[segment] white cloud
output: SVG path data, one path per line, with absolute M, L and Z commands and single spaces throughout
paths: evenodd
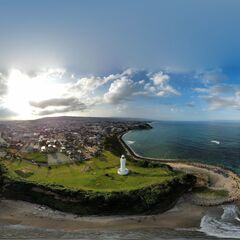
M 2 109 L 8 109 L 19 114 L 22 118 L 28 117 L 32 114 L 37 115 L 47 115 L 61 112 L 62 113 L 72 111 L 83 111 L 88 110 L 92 107 L 102 104 L 119 104 L 124 105 L 124 102 L 131 100 L 138 96 L 166 97 L 172 95 L 181 95 L 170 83 L 170 76 L 162 72 L 154 73 L 150 73 L 144 70 L 138 70 L 130 68 L 119 73 L 102 76 L 89 76 L 78 78 L 74 73 L 70 73 L 63 69 L 55 69 L 49 69 L 29 74 L 23 72 L 17 69 L 13 69 L 7 74 L 0 74 L 0 107 L 5 107 Z M 8 111 L 4 110 L 5 114 Z M 1 104 L 1 97 L 3 102 Z
M 218 85 L 205 88 L 196 88 L 195 91 L 199 93 L 200 93 L 200 97 L 206 101 L 209 105 L 209 110 L 215 110 L 227 108 L 227 109 L 231 109 L 240 110 L 240 86 L 236 85 L 231 85 L 221 84 L 223 85 Z
M 79 91 L 82 95 L 92 93 L 97 89 L 102 86 L 110 82 L 112 82 L 118 79 L 125 78 L 130 78 L 138 71 L 131 68 L 130 68 L 128 69 L 127 69 L 121 73 L 111 74 L 107 76 L 102 77 L 92 76 L 85 77 L 77 79 L 76 78 L 77 82 L 75 83 L 70 85 L 69 90 L 72 91 Z
M 169 81 L 170 78 L 169 75 L 165 74 L 162 73 L 164 72 L 160 72 L 155 74 L 151 77 L 152 82 L 153 80 L 154 85 L 162 85 Z
M 153 75 L 150 79 L 152 80 L 155 87 L 155 89 L 150 86 L 150 91 L 154 91 L 156 96 L 160 96 L 173 95 L 181 95 L 179 91 L 178 91 L 169 84 L 170 76 L 166 74 L 164 74 L 161 72 L 154 74 Z
M 195 88 L 194 91 L 200 93 L 209 93 L 210 90 L 207 88 Z
M 109 81 L 109 79 L 108 79 L 104 77 L 104 78 L 92 76 L 88 77 L 85 77 L 78 79 L 76 83 L 70 85 L 69 90 L 70 91 L 79 91 L 83 94 L 89 94 L 87 93 L 92 92 L 96 89 L 103 85 Z
M 221 69 L 217 68 L 218 69 L 214 69 L 207 71 L 202 72 L 197 74 L 196 76 L 197 78 L 202 80 L 203 83 L 207 85 L 210 84 L 216 84 L 222 82 L 227 79 L 227 77 L 223 72 Z
M 1 73 L 0 74 L 0 100 L 7 92 L 7 85 L 5 76 Z
M 240 104 L 234 96 L 232 97 L 228 97 L 214 96 L 208 95 L 210 96 L 203 96 L 203 100 L 204 99 L 208 102 L 209 106 L 209 110 L 215 110 L 227 108 L 232 109 L 240 110 Z
M 117 75 L 118 79 L 117 79 L 112 76 L 111 79 L 116 79 L 111 84 L 108 92 L 104 94 L 104 98 L 105 102 L 114 104 L 118 104 L 123 101 L 127 101 L 131 100 L 135 96 L 140 96 L 138 95 L 147 96 L 153 96 L 160 97 L 172 95 L 181 95 L 178 91 L 169 84 L 170 78 L 169 76 L 161 72 L 153 74 L 145 72 L 143 77 L 146 79 L 136 80 L 133 79 L 140 73 L 135 70 L 130 69 L 125 71 L 121 74 Z
M 110 86 L 110 87 L 107 93 L 104 94 L 104 99 L 107 103 L 111 103 L 116 104 L 121 102 L 125 100 L 129 100 L 132 95 L 136 92 L 136 86 L 133 81 L 125 77 L 123 77 L 123 78 L 115 80 Z

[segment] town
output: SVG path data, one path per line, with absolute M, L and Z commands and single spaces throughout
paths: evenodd
M 7 159 L 18 160 L 24 159 L 30 161 L 34 164 L 43 165 L 54 165 L 63 163 L 80 162 L 94 157 L 100 155 L 103 149 L 105 137 L 121 133 L 125 131 L 143 126 L 147 123 L 143 121 L 112 118 L 94 118 L 72 117 L 54 117 L 28 121 L 4 121 L 0 122 L 0 157 L 3 157 Z

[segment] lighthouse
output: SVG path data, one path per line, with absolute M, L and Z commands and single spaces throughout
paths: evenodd
M 124 155 L 122 155 L 120 159 L 120 168 L 118 170 L 118 174 L 122 176 L 125 175 L 127 175 L 129 171 L 128 170 L 126 167 L 126 159 Z

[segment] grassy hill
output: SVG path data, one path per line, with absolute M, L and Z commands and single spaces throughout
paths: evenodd
M 0 163 L 0 189 L 2 193 L 6 198 L 23 200 L 46 205 L 53 208 L 63 211 L 86 215 L 93 214 L 109 215 L 116 214 L 131 214 L 161 212 L 165 211 L 174 205 L 174 204 L 181 195 L 194 185 L 195 179 L 193 176 L 179 172 L 173 171 L 167 167 L 160 165 L 136 163 L 137 162 L 127 161 L 127 166 L 130 171 L 129 176 L 120 176 L 116 173 L 119 167 L 119 157 L 106 150 L 101 156 L 82 163 L 77 163 L 54 166 L 50 167 L 44 166 L 38 166 L 26 160 L 18 160 L 12 161 L 2 159 Z
M 166 182 L 183 176 L 182 173 L 175 172 L 163 167 L 151 167 L 145 168 L 139 166 L 135 163 L 127 161 L 127 166 L 130 171 L 129 176 L 120 176 L 116 173 L 119 166 L 119 158 L 108 151 L 105 151 L 102 156 L 85 162 L 76 164 L 55 166 L 50 168 L 42 166 L 40 167 L 26 161 L 10 161 L 4 160 L 3 162 L 7 169 L 8 175 L 15 179 L 23 179 L 26 181 L 35 182 L 39 184 L 51 184 L 62 185 L 63 187 L 75 190 L 91 190 L 100 192 L 123 191 L 133 190 L 146 187 L 147 186 Z M 20 174 L 25 172 L 30 174 Z

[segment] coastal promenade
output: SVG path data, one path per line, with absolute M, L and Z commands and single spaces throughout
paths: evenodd
M 225 189 L 228 193 L 228 197 L 224 197 L 215 199 L 209 199 L 193 196 L 193 194 L 187 194 L 186 198 L 192 202 L 198 205 L 205 206 L 215 206 L 223 204 L 230 203 L 240 200 L 240 178 L 237 174 L 230 170 L 217 166 L 206 164 L 181 160 L 171 159 L 163 159 L 144 157 L 139 155 L 130 147 L 126 144 L 122 138 L 127 132 L 122 132 L 118 137 L 119 141 L 125 150 L 126 151 L 126 155 L 131 156 L 134 160 L 139 161 L 143 160 L 162 163 L 167 165 L 171 167 L 175 170 L 178 170 L 198 176 L 200 175 L 208 177 L 208 188 L 214 190 L 220 190 Z

